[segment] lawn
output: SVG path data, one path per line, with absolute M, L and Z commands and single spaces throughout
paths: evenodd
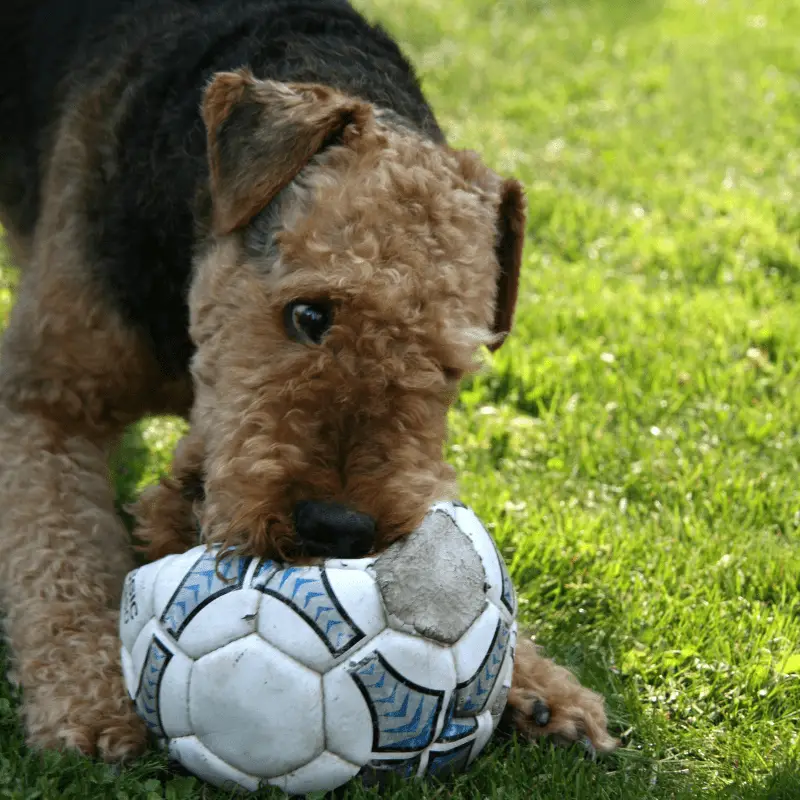
M 454 144 L 480 150 L 495 169 L 521 177 L 529 190 L 530 218 L 517 330 L 486 373 L 465 386 L 453 415 L 448 455 L 460 471 L 464 497 L 490 524 L 508 559 L 521 597 L 521 616 L 547 650 L 608 698 L 613 727 L 626 744 L 618 754 L 590 763 L 577 751 L 502 742 L 453 786 L 399 786 L 395 798 L 619 798 L 626 800 L 681 798 L 800 798 L 800 138 L 800 0 L 396 0 L 361 0 L 360 6 L 397 35 L 418 66 L 428 94 Z M 151 756 L 120 772 L 70 756 L 34 757 L 24 750 L 12 694 L 0 687 L 0 798 L 215 798 L 224 796 L 169 771 L 159 756 Z M 181 424 L 156 419 L 131 431 L 115 465 L 122 500 L 162 470 Z M 369 796 L 355 788 L 345 798 Z

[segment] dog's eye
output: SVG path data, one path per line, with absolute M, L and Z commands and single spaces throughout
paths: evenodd
M 332 310 L 329 305 L 321 303 L 295 302 L 286 306 L 284 313 L 284 321 L 287 332 L 291 338 L 298 342 L 306 344 L 319 344 L 327 333 L 332 323 Z
M 444 367 L 443 371 L 445 378 L 448 382 L 456 383 L 462 380 L 464 374 L 463 370 L 452 368 Z

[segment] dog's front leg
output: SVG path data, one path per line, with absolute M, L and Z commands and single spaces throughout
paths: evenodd
M 0 590 L 14 678 L 22 690 L 23 713 L 28 741 L 36 747 L 76 749 L 112 760 L 135 754 L 145 744 L 145 731 L 124 688 L 119 659 L 118 608 L 124 575 L 134 564 L 128 536 L 115 511 L 107 455 L 125 425 L 146 412 L 183 412 L 190 401 L 183 382 L 166 387 L 157 364 L 141 337 L 125 325 L 92 274 L 82 240 L 87 223 L 76 212 L 79 168 L 70 173 L 70 158 L 64 157 L 46 192 L 48 201 L 38 226 L 30 263 L 25 270 L 0 354 Z
M 118 605 L 123 576 L 132 565 L 127 535 L 115 513 L 107 465 L 105 443 L 79 433 L 58 431 L 59 421 L 45 415 L 16 409 L 6 402 L 0 409 L 0 572 L 7 635 L 13 659 L 13 678 L 22 687 L 24 715 L 29 743 L 46 748 L 74 748 L 114 760 L 138 751 L 144 743 L 144 730 L 136 718 L 123 688 L 118 655 Z

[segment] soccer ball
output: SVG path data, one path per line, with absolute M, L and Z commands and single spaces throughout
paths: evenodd
M 270 784 L 292 794 L 331 790 L 358 775 L 368 784 L 379 783 L 391 772 L 406 777 L 433 775 L 441 778 L 466 768 L 486 746 L 505 707 L 511 680 L 516 632 L 516 600 L 506 567 L 489 534 L 472 511 L 457 503 L 434 504 L 419 529 L 374 558 L 325 561 L 321 566 L 295 566 L 233 555 L 216 560 L 217 552 L 200 546 L 131 571 L 125 581 L 120 622 L 122 664 L 127 688 L 141 717 L 178 762 L 199 777 L 219 787 L 252 790 Z

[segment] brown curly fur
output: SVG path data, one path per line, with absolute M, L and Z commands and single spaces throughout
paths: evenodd
M 118 651 L 118 608 L 123 576 L 133 566 L 127 534 L 114 509 L 114 495 L 108 479 L 107 454 L 124 425 L 148 410 L 181 412 L 189 405 L 189 388 L 164 383 L 146 349 L 119 321 L 85 279 L 81 220 L 61 212 L 80 200 L 89 154 L 82 140 L 72 134 L 81 121 L 80 108 L 65 120 L 46 189 L 48 198 L 3 341 L 0 380 L 0 535 L 3 549 L 0 578 L 6 632 L 14 657 L 14 678 L 24 690 L 24 712 L 29 741 L 43 747 L 69 747 L 115 760 L 136 752 L 145 744 L 145 731 L 127 699 L 121 679 Z
M 298 499 L 333 499 L 378 519 L 378 549 L 417 526 L 432 501 L 454 494 L 454 473 L 442 460 L 446 413 L 455 393 L 457 377 L 476 368 L 478 345 L 492 342 L 497 271 L 494 247 L 498 207 L 506 194 L 518 194 L 518 185 L 495 178 L 483 167 L 480 184 L 470 180 L 478 170 L 471 159 L 411 135 L 380 127 L 365 106 L 345 129 L 343 146 L 331 148 L 280 197 L 279 259 L 240 269 L 250 258 L 240 236 L 221 237 L 198 264 L 190 295 L 191 334 L 198 347 L 192 367 L 196 396 L 191 425 L 205 445 L 205 524 L 209 540 L 283 558 L 297 557 L 290 513 Z M 310 348 L 287 339 L 282 316 L 285 305 L 296 297 L 331 300 L 337 311 L 324 348 Z M 211 130 L 219 126 L 217 92 L 229 95 L 234 81 L 249 85 L 253 78 L 244 74 L 223 76 L 210 88 L 205 112 Z M 334 119 L 343 108 L 353 115 L 352 101 L 328 93 L 325 100 Z M 275 102 L 270 88 L 260 87 L 252 102 Z M 264 200 L 272 191 L 262 183 L 252 189 Z M 247 177 L 226 178 L 241 193 Z M 227 209 L 226 192 L 214 204 Z M 293 113 L 303 113 L 303 103 L 295 102 Z M 318 93 L 305 104 L 319 105 Z
M 198 528 L 204 495 L 203 479 L 204 449 L 200 438 L 190 433 L 181 439 L 175 450 L 170 472 L 157 483 L 145 488 L 128 510 L 135 518 L 135 536 L 139 542 L 138 549 L 149 562 L 169 555 L 182 553 L 199 543 Z
M 493 174 L 471 153 L 457 152 L 380 117 L 372 106 L 320 86 L 276 84 L 242 72 L 219 75 L 206 94 L 213 215 L 208 239 L 199 243 L 190 293 L 193 391 L 187 379 L 166 380 L 142 337 L 124 323 L 90 276 L 84 194 L 98 172 L 97 155 L 113 149 L 104 125 L 103 98 L 90 94 L 66 115 L 55 137 L 40 216 L 10 326 L 4 338 L 0 376 L 0 584 L 30 743 L 41 747 L 72 747 L 113 760 L 132 755 L 144 746 L 144 731 L 123 691 L 117 652 L 117 606 L 122 579 L 133 560 L 114 510 L 106 454 L 125 425 L 149 412 L 191 414 L 191 435 L 176 452 L 172 476 L 144 495 L 137 507 L 148 554 L 154 558 L 193 545 L 198 513 L 210 541 L 236 546 L 243 551 L 292 559 L 300 556 L 290 514 L 298 499 L 338 500 L 371 515 L 377 522 L 376 550 L 415 528 L 432 501 L 455 496 L 454 471 L 441 460 L 447 414 L 461 376 L 476 369 L 480 346 L 497 347 L 511 326 L 524 224 L 521 187 Z M 521 647 L 510 701 L 519 730 L 532 736 L 550 732 L 573 740 L 586 734 L 600 751 L 611 747 L 601 702 L 560 668 Z M 308 347 L 288 340 L 281 321 L 284 305 L 298 298 L 332 300 L 336 318 L 323 347 Z M 276 247 L 253 253 L 246 226 L 270 200 Z M 535 694 L 550 707 L 551 723 L 537 729 L 530 709 Z

